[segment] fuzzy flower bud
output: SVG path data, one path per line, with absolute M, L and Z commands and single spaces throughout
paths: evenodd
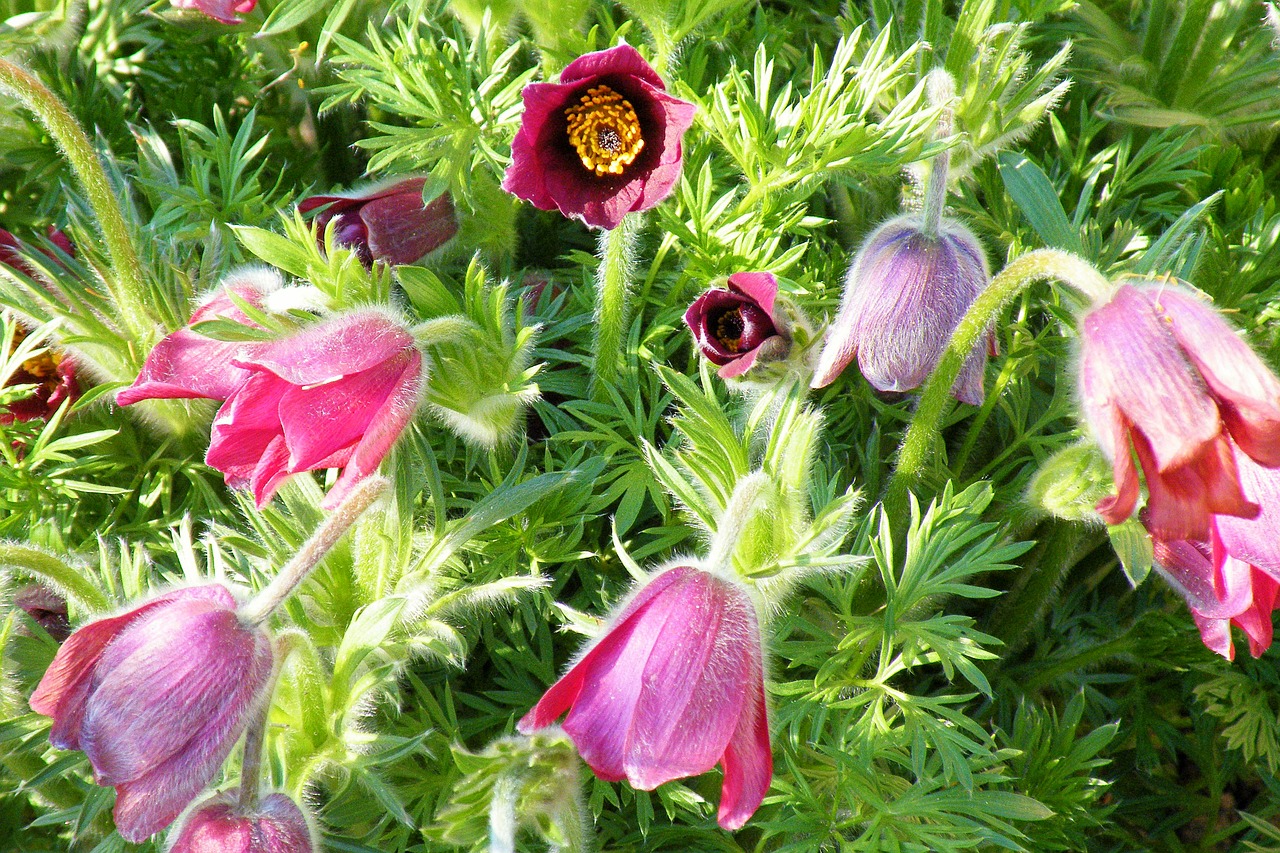
M 832 383 L 855 357 L 866 380 L 879 391 L 907 391 L 921 386 L 932 372 L 962 317 L 991 280 L 985 254 L 977 239 L 963 224 L 942 218 L 936 238 L 926 235 L 920 215 L 906 214 L 884 223 L 866 239 L 848 272 L 840 309 L 825 338 L 811 387 L 820 388 Z M 994 354 L 995 339 L 991 333 L 985 345 L 969 355 L 951 393 L 962 402 L 980 406 L 984 398 L 983 381 L 988 350 Z
M 93 621 L 74 632 L 61 647 L 30 700 L 33 711 L 54 718 L 49 740 L 58 748 L 83 750 L 93 767 L 96 783 L 117 788 L 115 819 L 120 836 L 137 843 L 164 828 L 209 784 L 242 732 L 270 682 L 274 659 L 271 636 L 242 622 L 236 612 L 237 602 L 227 588 L 214 584 L 170 591 L 122 614 Z
M 723 379 L 736 378 L 746 373 L 759 361 L 775 361 L 786 357 L 791 347 L 791 336 L 788 321 L 777 305 L 778 282 L 770 272 L 735 273 L 727 278 L 727 289 L 714 289 L 704 292 L 686 311 L 684 318 L 703 356 L 720 368 L 718 374 Z
M 446 243 L 457 233 L 458 225 L 451 197 L 447 191 L 424 206 L 422 193 L 427 179 L 420 177 L 382 182 L 350 193 L 314 196 L 301 202 L 297 208 L 304 213 L 325 206 L 314 220 L 322 250 L 324 232 L 330 222 L 334 223 L 334 242 L 354 252 L 367 269 L 377 260 L 393 265 L 411 264 Z
M 266 797 L 255 807 L 247 809 L 239 806 L 227 795 L 216 796 L 198 805 L 185 817 L 180 830 L 168 853 L 311 853 L 318 849 L 310 823 L 301 808 L 285 794 L 277 793 Z
M 725 772 L 717 821 L 726 829 L 739 829 L 757 809 L 771 781 L 772 760 L 763 685 L 763 663 L 756 607 L 748 592 L 736 582 L 693 566 L 681 565 L 656 574 L 616 615 L 602 634 L 517 725 L 526 734 L 549 725 L 567 710 L 563 728 L 597 776 L 607 781 L 626 779 L 636 788 L 649 791 L 668 781 L 705 772 L 719 762 Z

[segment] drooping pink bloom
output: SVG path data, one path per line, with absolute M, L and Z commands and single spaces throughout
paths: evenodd
M 233 274 L 202 302 L 192 316 L 187 326 L 168 335 L 153 347 L 134 383 L 116 394 L 116 401 L 121 407 L 149 399 L 200 398 L 224 400 L 249 377 L 249 371 L 234 362 L 260 345 L 243 341 L 220 341 L 204 336 L 190 327 L 218 318 L 257 327 L 232 300 L 228 293 L 233 293 L 247 304 L 260 308 L 265 297 L 280 285 L 279 277 L 264 270 L 248 269 Z
M 693 566 L 678 566 L 654 576 L 620 611 L 602 634 L 517 725 L 522 734 L 547 726 L 568 710 L 563 727 L 594 774 L 607 781 L 626 779 L 636 788 L 649 791 L 668 781 L 705 772 L 719 763 L 725 772 L 717 821 L 726 829 L 739 829 L 756 810 L 768 789 L 773 769 L 764 694 L 762 653 L 756 608 L 748 593 L 736 583 Z
M 1208 541 L 1211 515 L 1255 517 L 1259 506 L 1243 494 L 1232 447 L 1264 466 L 1280 466 L 1280 381 L 1215 310 L 1179 287 L 1153 283 L 1121 286 L 1109 301 L 1093 308 L 1080 323 L 1079 392 L 1084 415 L 1101 448 L 1112 461 L 1117 494 L 1101 501 L 1096 509 L 1108 523 L 1116 524 L 1132 515 L 1139 495 L 1139 482 L 1130 447 L 1135 451 L 1148 487 L 1146 524 L 1160 539 Z
M 684 318 L 703 356 L 720 367 L 718 374 L 724 379 L 738 377 L 750 370 L 758 360 L 774 360 L 785 357 L 791 343 L 786 320 L 776 306 L 778 287 L 777 279 L 768 272 L 735 273 L 727 278 L 727 289 L 711 289 L 702 294 L 686 311 Z
M 991 280 L 985 253 L 976 237 L 963 224 L 943 218 L 937 236 L 925 235 L 920 214 L 907 214 L 887 221 L 868 236 L 847 273 L 840 310 L 826 334 L 811 387 L 820 388 L 832 383 L 856 357 L 863 376 L 879 391 L 909 391 L 922 385 L 936 366 L 960 320 Z M 993 332 L 966 360 L 951 393 L 964 403 L 980 406 L 984 398 L 984 376 L 988 352 L 996 352 Z
M 376 259 L 392 265 L 412 264 L 450 240 L 459 230 L 451 195 L 447 191 L 424 206 L 422 193 L 427 178 L 419 177 L 381 182 L 349 193 L 314 196 L 299 203 L 298 209 L 304 213 L 326 206 L 316 215 L 314 222 L 322 250 L 325 228 L 333 221 L 335 244 L 351 249 L 368 269 Z
M 523 89 L 524 117 L 512 145 L 512 163 L 505 175 L 502 188 L 544 210 L 557 209 L 566 216 L 579 217 L 590 226 L 614 229 L 626 213 L 653 208 L 670 194 L 682 166 L 682 137 L 694 121 L 695 105 L 666 94 L 664 82 L 633 47 L 625 44 L 581 56 L 562 71 L 559 83 L 531 83 Z
M 91 763 L 97 784 L 116 787 L 115 821 L 122 838 L 139 842 L 170 824 L 214 777 L 263 697 L 273 670 L 273 647 L 267 632 L 239 621 L 234 597 L 222 586 L 213 584 L 170 591 L 122 614 L 90 622 L 73 633 L 61 647 L 29 702 L 35 712 L 54 718 L 49 740 L 58 748 L 83 750 Z
M 257 0 L 170 0 L 174 8 L 185 10 L 196 10 L 222 23 L 229 24 L 243 23 L 243 19 L 237 16 L 251 13 L 256 6 Z
M 312 853 L 318 848 L 310 824 L 300 807 L 285 794 L 275 793 L 264 798 L 255 808 L 247 810 L 240 807 L 229 794 L 218 795 L 196 806 L 184 819 L 176 839 L 168 849 L 168 853 Z
M 251 488 L 259 507 L 266 505 L 286 476 L 327 467 L 345 469 L 322 506 L 335 508 L 352 488 L 375 471 L 417 409 L 425 381 L 425 368 L 411 333 L 380 311 L 365 310 L 326 319 L 291 336 L 266 343 L 232 361 L 248 373 L 248 378 L 233 391 L 215 417 L 206 463 L 224 473 L 228 486 Z

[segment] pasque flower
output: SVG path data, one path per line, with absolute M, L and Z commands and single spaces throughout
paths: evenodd
M 323 207 L 314 219 L 322 249 L 324 231 L 333 221 L 335 244 L 352 250 L 368 269 L 376 259 L 395 266 L 413 263 L 448 241 L 457 233 L 458 225 L 451 197 L 447 191 L 424 206 L 423 194 L 426 178 L 418 177 L 381 182 L 349 193 L 314 196 L 299 203 L 298 208 L 304 213 Z
M 767 361 L 785 357 L 791 343 L 787 322 L 776 304 L 778 285 L 776 278 L 768 272 L 735 273 L 727 278 L 727 289 L 711 289 L 702 294 L 686 311 L 684 318 L 703 356 L 721 368 L 717 373 L 724 379 L 740 376 L 750 370 L 758 360 Z
M 17 238 L 10 232 L 0 227 L 0 263 L 18 270 L 29 276 L 34 275 L 36 271 L 23 256 L 21 246 Z M 47 232 L 48 239 L 62 251 L 68 255 L 75 255 L 74 247 L 69 238 L 62 232 L 50 226 Z M 56 260 L 56 256 L 48 252 L 44 252 L 52 259 Z
M 231 360 L 248 375 L 232 392 L 215 417 L 206 463 L 224 473 L 228 486 L 251 488 L 259 506 L 266 505 L 287 475 L 324 468 L 345 469 L 322 506 L 334 508 L 355 485 L 375 471 L 417 409 L 425 381 L 424 363 L 410 332 L 386 314 L 374 309 L 329 317 L 289 337 L 267 342 Z
M 236 613 L 237 602 L 227 588 L 216 584 L 173 590 L 124 613 L 90 622 L 73 633 L 60 648 L 29 702 L 35 712 L 54 718 L 49 739 L 58 748 L 83 750 L 92 765 L 96 783 L 117 788 L 115 815 L 118 832 L 129 841 L 140 841 L 169 825 L 212 779 L 240 735 L 270 681 L 274 659 L 271 639 L 263 630 L 243 623 Z
M 235 364 L 235 359 L 253 350 L 259 344 L 240 341 L 218 341 L 200 334 L 190 327 L 218 318 L 256 327 L 233 301 L 230 294 L 255 307 L 261 307 L 266 296 L 281 285 L 277 274 L 257 269 L 249 269 L 233 274 L 203 300 L 185 327 L 165 336 L 149 353 L 138 376 L 133 384 L 117 393 L 116 402 L 123 406 L 150 399 L 197 398 L 224 400 L 249 377 L 249 371 Z
M 310 853 L 317 849 L 310 825 L 300 807 L 285 794 L 275 793 L 264 798 L 254 807 L 244 808 L 227 794 L 215 796 L 198 805 L 185 817 L 175 840 L 168 849 L 168 853 Z
M 848 272 L 841 307 L 825 337 L 811 385 L 817 389 L 832 383 L 855 357 L 864 376 L 879 391 L 906 391 L 919 387 L 932 372 L 961 318 L 991 280 L 985 254 L 975 236 L 959 222 L 942 218 L 935 237 L 926 233 L 921 215 L 908 213 L 885 222 L 865 240 Z M 980 406 L 984 398 L 983 381 L 988 351 L 994 351 L 994 334 L 966 360 L 951 393 L 960 401 Z
M 757 809 L 771 781 L 772 761 L 763 686 L 763 664 L 756 608 L 748 593 L 736 582 L 693 566 L 678 566 L 657 574 L 623 607 L 600 636 L 518 724 L 522 734 L 547 726 L 568 711 L 563 727 L 595 774 L 606 781 L 628 780 L 634 787 L 648 791 L 668 781 L 705 772 L 719 763 L 725 771 L 718 816 L 720 826 L 732 830 L 741 827 Z
M 74 360 L 59 351 L 48 349 L 42 354 L 25 360 L 6 380 L 5 386 L 34 385 L 34 389 L 30 395 L 0 407 L 0 425 L 40 418 L 50 418 L 64 402 L 74 402 L 81 394 Z M 15 331 L 13 342 L 14 349 L 27 337 L 27 331 L 19 327 Z
M 1116 494 L 1101 501 L 1096 509 L 1108 523 L 1116 524 L 1133 514 L 1140 485 L 1129 446 L 1135 451 L 1148 489 L 1146 524 L 1159 539 L 1208 541 L 1211 515 L 1254 517 L 1259 507 L 1242 490 L 1234 449 L 1263 466 L 1280 466 L 1280 381 L 1218 313 L 1190 293 L 1167 282 L 1123 285 L 1105 302 L 1085 313 L 1080 325 L 1079 380 L 1083 413 L 1101 448 L 1112 461 Z
M 504 189 L 544 210 L 557 209 L 566 216 L 581 218 L 587 225 L 614 229 L 627 213 L 652 208 L 669 195 L 681 169 L 683 135 L 693 123 L 695 105 L 667 94 L 662 79 L 632 46 L 623 44 L 610 49 L 587 54 L 570 63 L 560 75 L 560 83 L 533 83 L 523 89 L 524 117 L 512 145 L 512 161 L 502 184 Z
M 251 13 L 256 6 L 257 0 L 171 0 L 172 6 L 177 9 L 198 11 L 222 23 L 229 24 L 238 24 L 244 20 L 237 16 Z

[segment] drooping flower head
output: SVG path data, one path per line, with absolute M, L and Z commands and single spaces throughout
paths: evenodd
M 549 725 L 567 711 L 563 727 L 594 774 L 609 782 L 625 779 L 638 789 L 651 790 L 670 780 L 703 773 L 719 763 L 725 772 L 717 821 L 726 829 L 739 829 L 757 809 L 771 781 L 772 759 L 764 694 L 761 642 L 756 607 L 749 594 L 736 581 L 684 564 L 657 574 L 624 606 L 601 635 L 517 725 L 524 734 Z
M 1079 383 L 1082 411 L 1100 447 L 1112 461 L 1116 494 L 1101 501 L 1096 509 L 1108 523 L 1116 524 L 1132 515 L 1140 490 L 1131 447 L 1145 476 L 1148 493 L 1146 524 L 1159 539 L 1208 541 L 1211 515 L 1254 517 L 1259 507 L 1243 493 L 1232 444 L 1244 455 L 1264 466 L 1280 466 L 1280 381 L 1218 313 L 1184 289 L 1165 283 L 1125 284 L 1107 302 L 1093 307 L 1080 323 Z
M 229 794 L 217 795 L 197 805 L 184 818 L 176 838 L 167 853 L 313 853 L 317 848 L 313 831 L 302 809 L 286 794 L 276 793 L 268 796 L 251 809 L 242 808 Z
M 724 379 L 738 377 L 750 370 L 758 360 L 769 361 L 785 357 L 791 345 L 788 323 L 777 305 L 778 282 L 770 272 L 752 272 L 729 275 L 726 289 L 711 289 L 701 295 L 686 311 L 684 318 L 703 356 L 721 368 L 717 373 Z
M 242 23 L 243 19 L 237 16 L 251 13 L 256 6 L 257 0 L 171 0 L 171 5 L 177 9 L 198 11 L 217 21 L 226 24 L 235 24 Z
M 300 472 L 329 468 L 345 469 L 322 506 L 335 508 L 357 483 L 374 473 L 418 407 L 425 381 L 425 364 L 410 332 L 383 312 L 369 309 L 327 318 L 291 336 L 264 343 L 232 359 L 232 363 L 246 372 L 247 378 L 233 390 L 215 417 L 206 463 L 224 474 L 229 487 L 251 487 L 259 508 L 267 503 L 285 478 Z
M 652 208 L 669 195 L 681 171 L 683 136 L 693 122 L 695 105 L 666 94 L 664 82 L 632 46 L 623 44 L 610 49 L 587 54 L 570 63 L 561 74 L 559 83 L 531 83 L 523 89 L 524 117 L 512 145 L 512 161 L 502 185 L 505 190 L 545 210 L 557 209 L 566 216 L 580 218 L 590 226 L 614 229 L 627 213 Z
M 60 749 L 82 749 L 91 763 L 97 784 L 116 787 L 115 820 L 122 838 L 139 842 L 167 826 L 208 785 L 236 742 L 270 682 L 274 661 L 271 637 L 262 629 L 243 623 L 236 613 L 237 602 L 227 588 L 213 584 L 170 591 L 122 614 L 90 622 L 73 633 L 61 647 L 30 700 L 33 711 L 54 718 L 49 740 Z
M 336 244 L 353 250 L 367 269 L 377 260 L 393 265 L 412 264 L 450 240 L 459 230 L 451 195 L 447 191 L 424 206 L 423 194 L 426 178 L 418 177 L 381 182 L 349 193 L 314 196 L 299 203 L 298 208 L 303 214 L 324 206 L 313 221 L 323 250 L 323 233 L 330 222 L 334 223 Z
M 984 251 L 974 235 L 960 223 L 943 217 L 936 237 L 924 233 L 921 215 L 908 213 L 885 222 L 865 240 L 848 272 L 840 310 L 826 335 L 811 386 L 819 389 L 831 383 L 856 358 L 866 380 L 879 391 L 907 391 L 921 386 L 937 364 L 957 325 L 979 293 L 988 286 L 990 275 Z M 951 393 L 960 401 L 980 406 L 984 397 L 983 382 L 988 351 L 995 352 L 993 334 L 967 358 Z

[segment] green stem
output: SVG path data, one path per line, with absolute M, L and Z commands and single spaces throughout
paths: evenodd
M 922 210 L 922 233 L 931 240 L 937 238 L 943 211 L 946 205 L 950 159 L 949 147 L 934 157 L 930 167 L 930 172 Z M 934 130 L 934 141 L 944 140 L 953 134 L 954 114 L 950 103 L 954 97 L 954 81 L 946 71 L 939 69 L 930 73 L 927 80 L 929 100 L 932 104 L 942 106 Z
M 0 58 L 0 88 L 11 93 L 34 114 L 62 150 L 79 181 L 98 221 L 112 265 L 112 274 L 105 282 L 108 292 L 119 310 L 121 321 L 141 351 L 148 349 L 157 332 L 145 299 L 147 278 L 132 241 L 130 231 L 116 194 L 89 138 L 63 102 L 36 77 L 16 64 Z
M 963 364 L 1007 305 L 1032 283 L 1046 279 L 1058 279 L 1096 300 L 1105 299 L 1115 288 L 1088 263 L 1071 254 L 1053 249 L 1042 249 L 1025 254 L 1007 265 L 975 300 L 957 326 L 946 349 L 924 387 L 917 410 L 904 437 L 899 453 L 897 465 L 886 492 L 885 505 L 892 518 L 905 518 L 908 492 L 922 483 L 936 442 L 940 436 L 942 421 L 950 406 L 952 389 Z
M 636 229 L 635 214 L 627 214 L 617 227 L 602 234 L 600 242 L 601 263 L 597 278 L 595 361 L 594 383 L 599 387 L 616 379 L 624 348 L 629 318 L 629 278 L 632 262 L 632 245 Z

